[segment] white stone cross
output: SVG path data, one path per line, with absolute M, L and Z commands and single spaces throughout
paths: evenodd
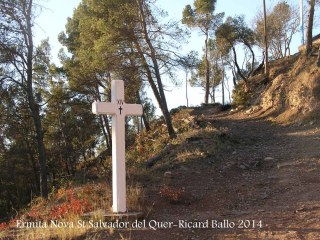
M 129 115 L 133 115 L 138 116 L 143 114 L 142 105 L 138 104 L 126 104 L 124 101 L 124 82 L 121 80 L 113 80 L 111 84 L 111 102 L 94 102 L 92 105 L 92 112 L 95 114 L 99 114 L 112 115 L 112 180 L 113 202 L 112 210 L 116 213 L 123 212 L 127 212 L 126 205 L 126 183 L 125 160 L 125 116 Z

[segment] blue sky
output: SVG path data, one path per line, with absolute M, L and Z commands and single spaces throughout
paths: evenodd
M 36 42 L 37 42 L 48 37 L 52 48 L 52 60 L 56 63 L 58 63 L 57 54 L 61 46 L 57 39 L 58 34 L 65 29 L 66 19 L 72 16 L 74 8 L 82 1 L 80 0 L 43 0 L 43 4 L 45 8 L 40 15 L 37 20 L 38 25 L 34 34 Z M 216 13 L 221 12 L 225 12 L 225 16 L 245 15 L 245 19 L 250 27 L 253 18 L 257 11 L 262 8 L 263 0 L 243 0 L 239 1 L 233 0 L 217 0 Z M 171 18 L 176 19 L 181 19 L 181 14 L 184 7 L 188 4 L 192 5 L 194 0 L 158 0 L 158 4 L 162 9 L 166 10 Z M 168 81 L 166 81 L 168 92 L 166 92 L 169 108 L 171 108 L 186 104 L 184 83 L 179 89 Z M 201 54 L 204 39 L 195 30 L 189 40 L 189 43 L 182 49 L 187 52 L 191 50 L 197 50 Z M 189 94 L 191 105 L 199 105 L 203 100 L 204 93 L 202 89 L 194 88 L 189 90 Z M 296 52 L 300 41 L 300 34 L 296 34 L 295 38 L 292 45 L 292 53 Z M 272 6 L 279 1 L 273 0 L 266 0 L 267 8 Z M 184 73 L 180 73 L 178 76 L 179 80 L 183 83 L 184 77 Z M 299 0 L 289 0 L 286 2 L 299 4 Z M 153 97 L 151 93 L 149 97 Z M 219 97 L 219 92 L 216 93 Z

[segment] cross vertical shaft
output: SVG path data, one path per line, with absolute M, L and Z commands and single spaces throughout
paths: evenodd
M 111 86 L 111 102 L 115 103 L 119 106 L 120 114 L 116 114 L 112 115 L 112 178 L 113 200 L 113 212 L 126 212 L 126 182 L 125 159 L 125 115 L 121 113 L 121 106 L 124 102 L 124 82 L 120 80 L 116 81 L 112 81 Z
M 113 115 L 112 118 L 112 178 L 113 200 L 113 212 L 126 212 L 126 182 L 125 159 L 125 118 L 123 114 Z

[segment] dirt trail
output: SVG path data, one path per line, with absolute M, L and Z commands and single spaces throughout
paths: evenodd
M 192 222 L 204 222 L 209 219 L 209 228 L 201 229 L 184 229 L 177 227 L 169 229 L 159 229 L 155 231 L 149 228 L 121 233 L 129 239 L 208 239 L 320 239 L 320 128 L 316 126 L 279 126 L 263 119 L 255 118 L 242 113 L 213 115 L 207 112 L 206 118 L 216 127 L 225 129 L 231 146 L 215 155 L 194 163 L 182 166 L 172 170 L 174 186 L 185 187 L 186 192 L 192 197 L 190 201 L 184 204 L 170 204 L 156 195 L 159 186 L 147 190 L 155 193 L 154 197 L 147 201 L 154 202 L 154 210 L 146 221 L 152 220 L 178 223 L 180 219 Z
M 320 239 L 320 194 L 319 190 L 320 178 L 320 129 L 316 126 L 289 126 L 285 127 L 277 125 L 263 119 L 249 117 L 242 113 L 233 115 L 221 116 L 217 118 L 216 125 L 227 126 L 234 138 L 239 140 L 240 144 L 234 150 L 235 156 L 226 157 L 228 163 L 232 162 L 236 167 L 240 166 L 241 171 L 236 171 L 233 176 L 239 175 L 243 177 L 238 184 L 231 182 L 237 192 L 244 196 L 245 207 L 238 209 L 249 209 L 248 214 L 244 214 L 241 218 L 257 219 L 264 221 L 264 227 L 258 231 L 254 230 L 244 232 L 239 235 L 235 233 L 230 234 L 231 239 L 251 239 Z M 227 236 L 222 234 L 222 239 Z

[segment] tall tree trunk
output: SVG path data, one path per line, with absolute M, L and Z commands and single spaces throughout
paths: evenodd
M 47 169 L 46 163 L 47 159 L 43 138 L 43 133 L 41 121 L 39 105 L 34 101 L 33 96 L 33 92 L 29 90 L 28 89 L 28 94 L 29 102 L 29 106 L 31 110 L 36 132 L 36 136 L 38 151 L 39 156 L 40 176 L 40 193 L 43 198 L 47 198 L 48 196 Z
M 163 109 L 161 97 L 159 93 L 158 89 L 152 77 L 152 74 L 150 69 L 146 60 L 143 52 L 141 47 L 137 41 L 135 41 L 135 46 L 137 49 L 138 53 L 140 57 L 145 70 L 146 71 L 147 79 L 150 85 L 154 95 L 161 110 L 164 116 L 164 111 Z M 142 116 L 144 123 L 146 119 L 145 115 L 142 115 Z M 151 128 L 150 129 L 151 131 Z
M 40 190 L 39 180 L 38 171 L 36 164 L 36 163 L 32 148 L 28 139 L 25 139 L 26 146 L 28 150 L 28 153 L 31 164 L 33 171 L 34 177 L 33 175 L 34 180 L 34 184 L 36 189 L 35 190 L 37 191 L 34 191 L 38 194 Z
M 237 85 L 237 80 L 236 82 L 237 78 L 236 80 L 236 74 L 234 69 L 232 69 L 232 72 L 233 78 L 232 78 L 234 86 L 235 88 Z
M 147 132 L 151 130 L 150 125 L 148 121 L 144 112 L 143 112 L 142 116 L 141 116 L 145 127 Z M 142 103 L 139 92 L 138 90 L 136 94 L 137 96 L 137 102 L 138 104 L 142 104 Z
M 138 53 L 140 57 L 144 68 L 146 72 L 147 78 L 148 81 L 150 85 L 156 99 L 158 103 L 161 110 L 162 112 L 162 106 L 161 101 L 162 103 L 161 98 L 159 92 L 156 85 L 153 80 L 151 71 L 148 64 L 146 60 L 142 49 L 140 45 L 136 40 L 135 42 L 135 46 L 137 49 Z
M 185 84 L 186 88 L 186 97 L 187 107 L 189 107 L 188 91 L 188 70 L 187 67 L 185 71 L 186 75 L 186 86 Z
M 211 99 L 211 103 L 215 103 L 215 87 L 217 86 L 212 86 L 212 93 L 210 95 Z
M 225 96 L 224 81 L 224 77 L 225 77 L 223 73 L 223 75 L 221 84 L 222 92 L 222 105 L 225 105 Z
M 315 0 L 309 0 L 309 10 L 307 27 L 306 38 L 306 55 L 309 55 L 311 53 L 312 47 L 313 23 L 314 16 Z
M 102 131 L 105 138 L 106 144 L 108 149 L 111 149 L 111 143 L 110 134 L 108 132 L 108 128 L 110 133 L 110 130 L 108 126 L 106 124 L 108 123 L 106 122 L 107 116 L 101 115 L 99 116 L 99 120 Z
M 206 31 L 205 48 L 205 63 L 206 61 L 205 70 L 205 100 L 204 98 L 205 104 L 208 104 L 209 98 L 210 81 L 210 77 L 209 75 L 210 71 L 209 67 L 208 52 L 208 34 L 209 36 L 208 32 L 208 28 Z
M 224 87 L 225 77 L 225 69 L 224 67 L 225 65 L 223 57 L 220 55 L 220 56 L 222 63 L 223 68 L 222 73 L 222 105 L 225 105 L 225 87 L 224 89 L 225 85 Z
M 99 120 L 100 126 L 102 130 L 106 143 L 108 149 L 110 147 L 109 145 L 109 141 L 108 137 L 104 124 L 103 120 L 102 115 L 99 115 Z
M 151 129 L 149 122 L 147 119 L 145 114 L 142 115 L 142 120 L 147 132 L 149 132 Z
M 154 48 L 149 37 L 147 29 L 146 17 L 145 14 L 141 0 L 137 0 L 138 4 L 139 4 L 140 18 L 142 26 L 142 30 L 144 38 L 150 51 L 150 55 L 153 66 L 154 69 L 157 82 L 159 93 L 161 100 L 162 111 L 166 122 L 167 128 L 170 138 L 174 138 L 176 137 L 174 129 L 172 123 L 170 114 L 167 105 L 166 97 L 165 96 L 160 72 L 159 67 L 156 56 L 156 53 Z
M 112 136 L 110 128 L 110 125 L 108 117 L 109 116 L 103 115 L 102 118 L 105 128 L 106 132 L 106 135 L 107 147 L 111 149 L 112 143 Z
M 100 115 L 99 118 L 100 123 L 101 127 L 102 130 L 105 137 L 107 148 L 111 149 L 112 138 L 111 135 L 110 126 L 108 118 L 108 116 L 104 115 Z M 96 91 L 97 95 L 96 95 L 99 101 L 102 101 L 99 91 L 99 87 L 97 85 L 96 87 Z
M 247 76 L 249 78 L 252 74 L 254 70 L 255 58 L 255 54 L 250 44 L 249 43 L 245 43 L 245 46 L 247 46 L 250 52 L 252 57 L 251 64 L 251 69 Z
M 269 71 L 268 54 L 268 39 L 267 24 L 267 20 L 266 7 L 265 0 L 263 0 L 263 4 L 264 18 L 264 36 L 265 52 L 265 74 L 268 75 L 269 75 Z
M 141 120 L 142 118 L 141 124 L 141 128 L 143 127 L 142 122 L 143 120 L 143 123 L 145 127 L 147 132 L 151 130 L 150 125 L 147 119 L 144 110 L 141 117 Z M 135 69 L 135 62 L 134 60 L 135 58 L 133 53 L 135 52 L 133 48 L 133 44 L 134 45 L 137 43 L 133 43 L 131 49 L 131 54 L 129 60 L 130 60 L 130 64 L 132 69 Z M 136 91 L 136 97 L 137 103 L 143 105 L 142 102 L 140 95 L 140 88 L 142 87 L 139 87 Z M 138 85 L 142 86 L 137 82 L 138 83 L 134 85 L 140 86 Z M 136 71 L 135 74 L 136 75 L 138 75 Z M 140 130 L 137 131 L 140 132 Z M 139 123 L 138 126 L 139 128 Z M 134 76 L 133 78 L 135 78 Z
M 247 78 L 242 74 L 241 70 L 237 61 L 237 56 L 236 51 L 234 47 L 232 47 L 232 49 L 234 57 L 235 66 L 237 70 L 237 72 L 242 79 L 243 79 L 246 84 L 247 82 Z
M 107 145 L 111 150 L 112 142 L 112 135 L 111 133 L 109 120 L 108 116 L 104 115 L 103 114 L 102 118 L 106 131 L 106 137 Z
M 32 25 L 31 20 L 32 8 L 33 2 L 30 0 L 27 10 L 26 14 L 27 32 L 25 38 L 28 53 L 27 54 L 27 92 L 29 105 L 34 123 L 36 132 L 36 137 L 38 149 L 40 170 L 40 193 L 42 197 L 47 198 L 48 196 L 47 171 L 47 167 L 46 164 L 47 158 L 44 143 L 42 126 L 40 112 L 40 106 L 36 103 L 34 95 L 33 84 L 33 44 Z
M 61 132 L 61 136 L 63 143 L 63 148 L 61 148 L 61 155 L 63 160 L 64 158 L 65 163 L 66 171 L 69 176 L 71 173 L 74 174 L 73 170 L 72 172 L 73 166 L 72 168 L 72 163 L 68 162 L 70 161 L 69 152 L 68 145 L 69 147 L 67 136 L 66 132 L 65 134 L 65 129 L 62 122 L 61 110 L 58 106 L 57 108 L 58 118 L 58 122 Z M 62 150 L 63 149 L 65 150 Z

